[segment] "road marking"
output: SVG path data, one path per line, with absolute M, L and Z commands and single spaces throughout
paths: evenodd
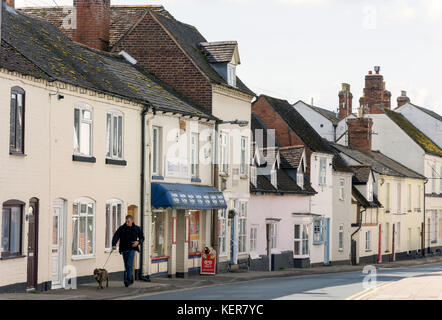
M 366 297 L 379 290 L 380 289 L 393 284 L 396 281 L 389 281 L 391 282 L 382 283 L 381 285 L 377 286 L 374 288 L 368 288 L 349 297 L 344 300 L 361 300 Z

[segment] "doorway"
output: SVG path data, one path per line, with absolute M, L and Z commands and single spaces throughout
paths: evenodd
M 27 217 L 28 219 L 28 225 L 29 229 L 28 234 L 28 245 L 27 272 L 27 291 L 37 290 L 38 274 L 38 227 L 39 205 L 39 200 L 36 198 L 31 198 L 29 205 L 29 209 Z
M 66 222 L 66 205 L 64 200 L 58 199 L 53 202 L 52 232 L 52 244 L 51 248 L 52 264 L 52 284 L 51 289 L 57 289 L 65 287 L 64 275 L 63 271 L 65 266 L 65 244 Z

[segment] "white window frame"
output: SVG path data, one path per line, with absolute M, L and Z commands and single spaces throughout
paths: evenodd
M 74 154 L 82 156 L 91 157 L 93 153 L 93 118 L 94 120 L 93 108 L 85 104 L 77 104 L 74 108 Z M 83 149 L 82 151 L 82 146 L 83 134 L 87 134 L 83 132 L 82 125 L 89 125 L 89 149 L 86 153 Z M 76 111 L 80 112 L 79 113 L 78 124 L 78 132 L 77 132 L 75 116 Z M 90 118 L 88 119 L 84 117 L 85 112 L 90 112 Z
M 124 119 L 123 115 L 120 111 L 114 110 L 107 111 L 106 118 L 106 157 L 110 159 L 114 159 L 121 160 L 124 158 Z M 115 118 L 117 122 L 117 127 L 115 132 L 115 124 L 114 122 Z M 114 148 L 116 148 L 116 152 L 114 152 Z M 109 122 L 109 116 L 110 118 L 110 125 Z
M 323 227 L 323 221 L 325 221 L 321 218 L 318 218 L 313 220 L 313 243 L 316 244 L 321 244 L 324 242 Z M 319 223 L 319 225 L 316 224 Z
M 221 133 L 220 131 L 220 162 L 219 169 L 220 173 L 227 175 L 228 174 L 229 166 L 229 134 L 226 132 L 222 131 Z
M 270 176 L 271 174 L 271 184 L 277 189 L 278 189 L 277 180 L 277 170 L 275 169 L 271 169 Z
M 309 229 L 310 225 L 308 224 L 297 223 L 293 225 L 294 246 L 293 249 L 294 257 L 296 258 L 300 258 L 309 257 L 310 253 L 309 233 Z M 300 244 L 299 245 L 299 253 L 301 254 L 296 255 L 296 243 Z M 297 225 L 299 228 L 299 237 L 296 237 L 296 233 L 295 231 Z M 306 247 L 306 253 L 304 250 Z
M 339 226 L 338 243 L 338 250 L 342 252 L 344 249 L 344 225 L 342 224 L 340 225 Z
M 416 186 L 418 187 L 418 198 L 417 209 L 420 210 L 421 208 L 422 190 L 421 185 Z
M 278 250 L 278 224 L 276 223 L 271 223 L 269 224 L 270 242 L 270 248 L 271 252 L 274 252 Z
M 367 200 L 369 201 L 373 201 L 374 191 L 373 181 L 369 181 L 367 184 Z
M 327 175 L 327 158 L 323 157 L 320 157 L 319 166 L 319 185 L 322 186 L 326 186 L 327 184 L 326 173 Z
M 238 226 L 238 252 L 239 254 L 243 254 L 247 253 L 248 249 L 248 226 L 247 222 L 248 212 L 248 203 L 246 202 L 240 202 L 239 205 Z
M 345 181 L 344 179 L 340 179 L 339 184 L 339 199 L 343 201 L 345 198 Z
M 105 227 L 107 231 L 107 239 L 109 246 L 105 246 L 106 251 L 110 251 L 112 247 L 112 241 L 113 235 L 118 228 L 122 225 L 123 221 L 123 201 L 116 199 L 111 199 L 106 202 L 106 211 L 105 213 L 106 223 Z M 118 205 L 120 209 L 120 212 L 118 212 Z M 114 213 L 114 208 L 116 209 L 115 214 Z M 109 220 L 109 226 L 107 223 Z M 115 228 L 112 227 L 115 226 Z M 108 217 L 109 214 L 109 219 Z M 106 245 L 106 240 L 105 243 Z
M 72 259 L 79 258 L 90 258 L 95 256 L 95 232 L 96 210 L 96 202 L 89 198 L 81 198 L 73 202 L 73 207 L 77 205 L 77 214 L 72 213 L 72 224 L 74 224 L 74 218 L 80 219 L 85 218 L 87 223 L 88 218 L 92 217 L 92 246 L 91 244 L 92 252 L 90 253 L 84 254 L 76 254 L 72 253 Z M 77 252 L 80 245 L 80 222 L 79 220 L 77 230 Z M 87 236 L 87 229 L 88 225 L 86 222 L 86 230 L 85 235 L 86 237 L 85 242 L 86 247 L 88 239 Z M 89 214 L 87 208 L 92 205 L 92 214 Z M 86 206 L 86 211 L 85 213 L 81 211 L 81 206 Z M 74 242 L 74 234 L 72 240 Z
M 162 176 L 162 127 L 156 126 L 152 126 L 152 175 L 157 176 Z
M 301 172 L 297 172 L 296 181 L 297 185 L 302 189 L 304 189 L 304 175 L 302 171 Z
M 246 176 L 247 168 L 247 144 L 248 138 L 243 136 L 242 138 L 241 136 L 241 156 L 240 171 L 240 175 L 244 176 L 245 174 Z
M 231 64 L 227 64 L 227 79 L 228 85 L 235 87 L 236 87 L 236 66 Z
M 412 190 L 411 192 L 412 186 L 411 184 L 408 184 L 407 189 L 407 203 L 408 211 L 411 212 L 412 210 L 412 200 L 411 196 Z
M 257 187 L 257 170 L 256 166 L 250 166 L 250 180 L 252 184 L 256 187 Z
M 400 214 L 402 213 L 402 207 L 401 209 L 402 199 L 402 186 L 401 182 L 398 182 L 397 185 L 397 213 Z
M 389 212 L 391 212 L 391 186 L 389 182 L 387 183 L 386 184 L 386 202 L 386 206 L 385 210 Z
M 218 232 L 219 254 L 220 257 L 224 257 L 227 256 L 228 250 L 227 236 L 228 226 L 228 218 L 227 209 L 220 209 L 218 212 L 218 219 L 219 229 L 224 231 L 223 233 L 219 232 Z
M 250 252 L 257 252 L 258 238 L 258 225 L 252 225 L 250 229 L 250 242 L 249 246 Z
M 369 251 L 373 250 L 371 248 L 371 230 L 367 230 L 369 231 L 366 231 L 365 236 L 365 251 Z
M 195 132 L 192 132 L 191 135 L 191 177 L 194 178 L 198 178 L 199 176 L 199 133 Z

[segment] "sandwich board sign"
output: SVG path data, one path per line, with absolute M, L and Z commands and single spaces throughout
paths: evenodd
M 216 271 L 216 254 L 212 253 L 207 254 L 203 252 L 201 256 L 201 269 L 200 273 L 203 275 L 215 275 Z

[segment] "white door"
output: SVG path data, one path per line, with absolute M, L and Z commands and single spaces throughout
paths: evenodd
M 52 236 L 52 289 L 58 289 L 64 287 L 63 275 L 63 271 L 65 264 L 65 211 L 65 202 L 62 200 L 55 200 L 53 204 Z

